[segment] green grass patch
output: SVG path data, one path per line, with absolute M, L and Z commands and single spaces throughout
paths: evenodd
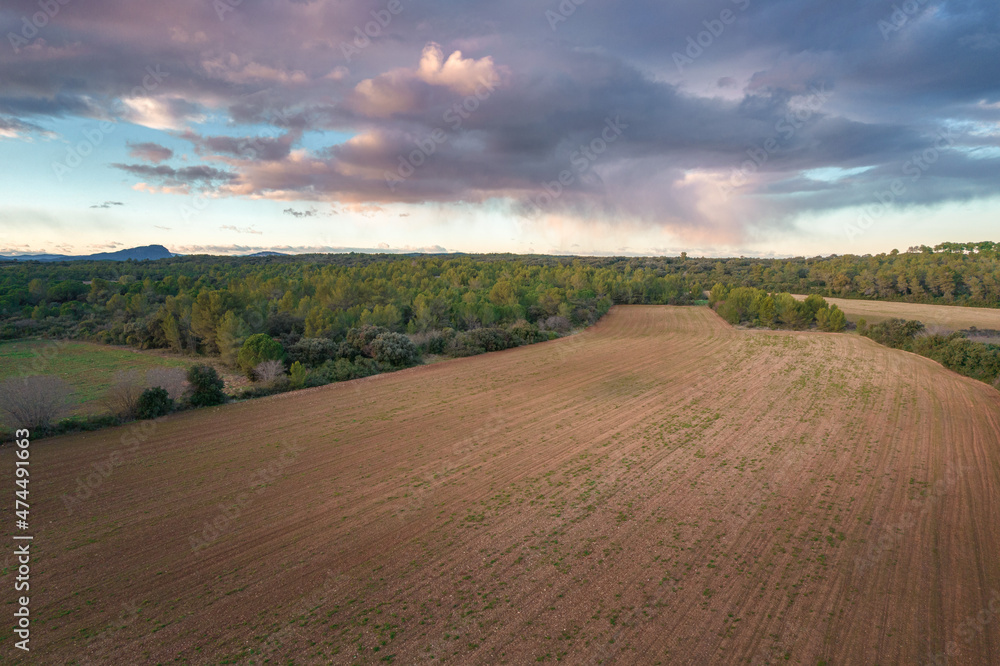
M 38 340 L 20 340 L 0 343 L 0 380 L 25 373 L 29 375 L 56 375 L 66 380 L 74 390 L 72 398 L 75 404 L 73 414 L 93 414 L 105 411 L 102 402 L 107 389 L 112 385 L 117 372 L 135 370 L 142 372 L 155 368 L 185 368 L 196 362 L 160 356 L 151 353 L 106 346 L 90 342 Z

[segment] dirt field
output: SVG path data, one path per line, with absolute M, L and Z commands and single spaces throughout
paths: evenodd
M 1000 309 L 972 308 L 966 307 L 918 304 L 831 298 L 826 298 L 827 302 L 835 304 L 845 312 L 849 321 L 856 323 L 860 318 L 864 318 L 870 323 L 877 323 L 891 318 L 914 319 L 921 321 L 928 326 L 942 327 L 953 331 L 966 329 L 972 326 L 982 329 L 1000 330 Z M 796 295 L 795 299 L 804 300 L 806 296 Z
M 32 663 L 531 663 L 560 660 L 571 664 L 1000 664 L 1000 392 L 920 358 L 844 334 L 733 331 L 707 308 L 618 307 L 590 331 L 562 340 L 164 419 L 131 439 L 128 428 L 37 442 L 32 448 Z M 13 456 L 9 445 L 0 454 L 6 488 L 13 490 Z M 9 621 L 2 624 L 4 660 L 12 653 Z M 125 464 L 97 472 L 115 451 Z M 10 557 L 1 584 L 11 590 Z

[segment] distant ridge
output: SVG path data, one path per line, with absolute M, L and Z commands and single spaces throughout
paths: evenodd
M 149 245 L 112 252 L 106 252 L 87 255 L 33 254 L 25 255 L 0 255 L 0 259 L 4 260 L 49 262 L 66 261 L 116 261 L 137 260 L 155 260 L 175 257 L 163 245 Z

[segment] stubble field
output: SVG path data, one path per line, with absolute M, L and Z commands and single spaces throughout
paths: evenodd
M 708 308 L 617 307 L 596 326 L 573 338 L 215 409 L 184 413 L 151 424 L 42 441 L 32 445 L 34 658 L 51 663 L 485 663 L 842 664 L 1000 664 L 1000 392 L 920 358 L 848 335 L 733 330 Z M 89 489 L 87 479 L 116 452 L 121 463 Z M 7 486 L 13 488 L 13 454 L 9 446 L 0 452 Z M 11 588 L 10 564 L 0 582 Z
M 893 318 L 922 321 L 925 325 L 956 331 L 975 327 L 981 329 L 1000 330 L 1000 309 L 906 303 L 902 302 L 874 301 L 851 299 L 825 298 L 828 303 L 837 305 L 847 316 L 848 320 L 855 323 L 863 317 L 869 323 L 877 323 Z M 806 296 L 796 295 L 797 300 L 804 300 Z

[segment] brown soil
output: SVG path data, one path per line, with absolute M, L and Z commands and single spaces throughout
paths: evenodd
M 917 304 L 895 302 L 826 298 L 828 303 L 835 304 L 844 311 L 850 321 L 856 323 L 860 318 L 864 318 L 870 323 L 877 323 L 892 318 L 899 318 L 909 320 L 918 320 L 929 326 L 937 326 L 953 331 L 966 329 L 973 326 L 982 329 L 991 329 L 1000 330 L 1000 309 L 963 307 L 957 306 Z M 806 296 L 796 295 L 797 299 L 804 300 Z
M 466 663 L 767 664 L 921 664 L 926 663 L 971 664 L 1000 663 L 1000 392 L 920 357 L 884 348 L 866 339 L 838 334 L 735 331 L 708 308 L 616 307 L 601 323 L 573 338 L 162 419 L 144 440 L 130 440 L 128 427 L 37 442 L 32 447 L 32 663 Z M 80 502 L 63 501 L 115 450 L 125 461 Z M 0 454 L 3 470 L 15 468 L 8 446 Z

